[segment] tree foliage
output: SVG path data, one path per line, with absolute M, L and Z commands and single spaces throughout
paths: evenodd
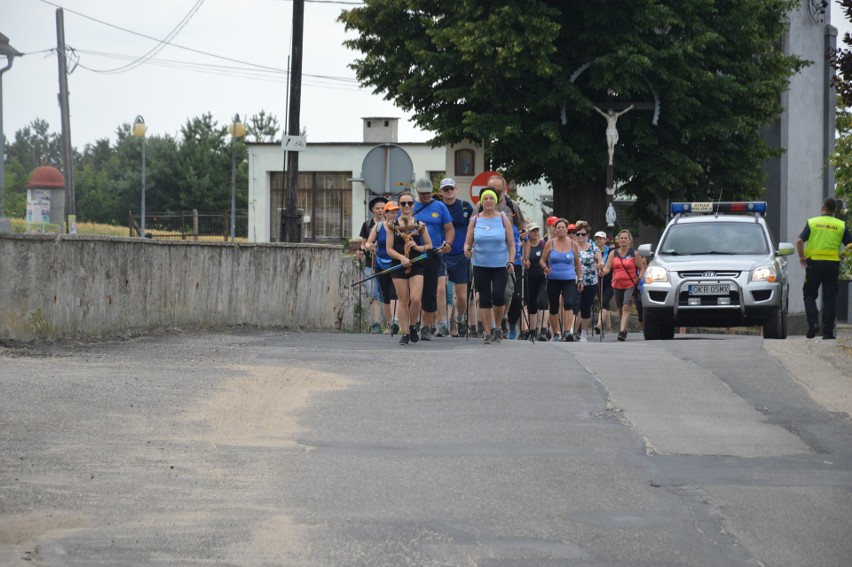
M 180 137 L 148 135 L 144 141 L 146 148 L 146 213 L 188 211 L 194 209 L 204 212 L 225 212 L 231 208 L 231 187 L 232 142 L 225 125 L 218 125 L 209 113 L 188 120 L 181 130 Z M 75 191 L 78 220 L 114 224 L 126 224 L 130 211 L 138 215 L 141 208 L 142 176 L 142 139 L 133 137 L 129 122 L 116 127 L 114 144 L 107 137 L 86 145 L 81 152 L 74 151 Z M 47 120 L 36 119 L 16 133 L 6 148 L 6 190 L 4 202 L 7 216 L 23 218 L 26 208 L 26 186 L 34 169 L 44 164 L 62 169 L 60 136 L 51 131 Z M 247 148 L 243 139 L 234 140 L 235 150 L 237 210 L 245 210 L 247 206 Z M 256 127 L 257 136 L 267 136 L 278 126 L 275 117 L 261 112 Z
M 362 56 L 352 65 L 360 82 L 414 115 L 418 126 L 434 133 L 433 144 L 457 143 L 467 138 L 485 144 L 491 163 L 522 183 L 545 178 L 553 187 L 557 214 L 601 222 L 605 206 L 606 124 L 592 108 L 612 93 L 616 101 L 653 101 L 655 92 L 660 100 L 659 123 L 653 126 L 651 112 L 636 109 L 618 119 L 620 139 L 615 152 L 615 173 L 625 192 L 637 196 L 634 214 L 645 221 L 660 220 L 660 205 L 670 198 L 753 197 L 762 193 L 762 164 L 782 150 L 766 146 L 759 131 L 781 115 L 780 94 L 787 88 L 789 77 L 806 63 L 777 49 L 786 26 L 786 14 L 798 4 L 795 0 L 621 0 L 617 2 L 569 2 L 561 0 L 501 0 L 485 3 L 468 0 L 365 0 L 364 5 L 344 12 L 339 19 L 358 36 L 344 43 Z

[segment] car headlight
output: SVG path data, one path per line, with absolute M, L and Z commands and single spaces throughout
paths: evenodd
M 763 281 L 772 283 L 776 281 L 777 277 L 777 272 L 774 266 L 760 266 L 762 267 L 755 268 L 752 274 L 752 281 Z
M 650 266 L 646 269 L 644 278 L 646 283 L 664 282 L 668 282 L 668 271 L 660 266 Z

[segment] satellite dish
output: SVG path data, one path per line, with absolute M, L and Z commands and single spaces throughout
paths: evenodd
M 362 175 L 365 184 L 373 193 L 397 195 L 411 185 L 414 173 L 412 160 L 405 150 L 395 144 L 382 144 L 371 149 L 365 157 L 362 164 Z

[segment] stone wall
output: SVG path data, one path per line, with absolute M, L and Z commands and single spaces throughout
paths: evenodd
M 256 327 L 314 330 L 347 330 L 353 327 L 358 292 L 347 287 L 360 276 L 355 261 L 338 246 L 306 244 L 239 244 L 80 236 L 0 235 L 0 339 L 23 341 L 99 338 L 137 335 L 172 329 L 191 330 L 247 325 Z

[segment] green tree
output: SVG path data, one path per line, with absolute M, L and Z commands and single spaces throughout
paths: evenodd
M 275 115 L 268 114 L 262 109 L 258 114 L 254 114 L 248 118 L 246 126 L 246 137 L 257 143 L 274 142 L 280 140 L 281 130 L 278 119 Z
M 219 125 L 208 112 L 201 116 L 188 120 L 181 129 L 181 139 L 177 155 L 179 174 L 177 185 L 181 204 L 185 207 L 195 208 L 201 211 L 227 211 L 230 207 L 230 177 L 231 155 L 227 125 Z
M 659 95 L 661 111 L 656 127 L 647 111 L 633 110 L 617 120 L 620 139 L 615 155 L 615 173 L 625 192 L 637 196 L 632 215 L 649 223 L 663 219 L 662 206 L 668 198 L 751 197 L 762 194 L 762 163 L 782 151 L 765 145 L 759 131 L 781 115 L 780 94 L 787 88 L 789 77 L 805 63 L 798 58 L 784 55 L 778 48 L 785 29 L 787 13 L 799 4 L 794 0 L 681 1 L 623 0 L 617 3 L 528 0 L 501 0 L 489 3 L 440 0 L 366 0 L 362 6 L 343 12 L 339 19 L 358 36 L 344 43 L 363 56 L 352 65 L 360 82 L 413 114 L 417 126 L 435 133 L 433 144 L 457 143 L 466 138 L 484 143 L 493 167 L 504 169 L 507 176 L 526 183 L 543 177 L 553 186 L 556 213 L 601 224 L 605 207 L 606 123 L 592 108 L 611 93 L 617 101 L 651 101 Z

